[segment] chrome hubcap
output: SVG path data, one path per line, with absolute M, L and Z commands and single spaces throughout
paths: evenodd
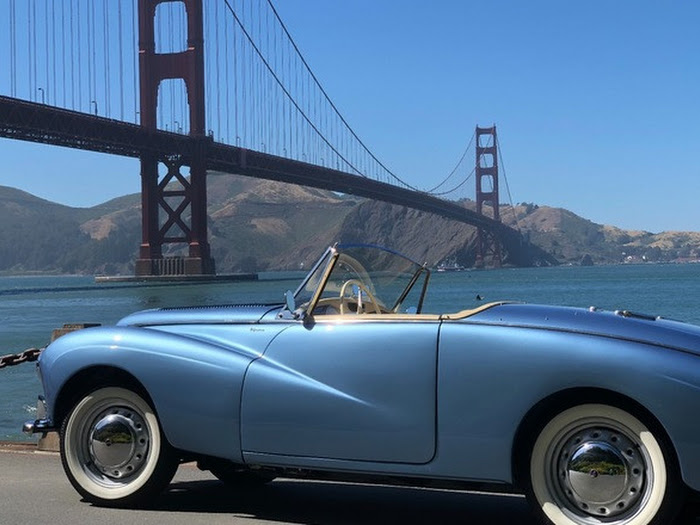
M 120 479 L 134 474 L 141 468 L 149 446 L 149 437 L 146 424 L 142 417 L 130 408 L 111 408 L 97 417 L 89 432 L 89 451 L 94 466 L 103 474 L 114 479 Z
M 557 470 L 560 490 L 571 505 L 575 508 L 597 517 L 612 517 L 629 511 L 641 498 L 645 481 L 645 466 L 644 459 L 634 442 L 623 434 L 614 430 L 601 428 L 588 428 L 574 434 L 565 441 L 558 457 Z

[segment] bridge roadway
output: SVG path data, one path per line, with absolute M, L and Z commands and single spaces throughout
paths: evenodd
M 208 170 L 278 181 L 346 193 L 409 207 L 480 227 L 495 233 L 505 245 L 518 247 L 521 234 L 499 222 L 449 201 L 424 193 L 325 167 L 215 142 L 208 137 L 196 137 L 159 130 L 151 131 L 139 125 L 12 98 L 0 95 L 0 137 L 55 145 L 137 158 L 145 152 L 159 156 L 179 154 L 186 164 L 204 147 Z

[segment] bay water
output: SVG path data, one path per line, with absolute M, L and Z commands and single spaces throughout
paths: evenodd
M 688 322 L 700 325 L 700 264 L 668 265 L 644 265 L 530 268 L 433 273 L 424 309 L 426 313 L 454 312 L 493 301 L 504 300 L 586 307 L 593 306 L 608 310 L 624 309 Z M 19 352 L 31 347 L 41 347 L 48 343 L 52 330 L 66 323 L 99 323 L 108 325 L 135 311 L 151 308 L 259 302 L 282 302 L 285 290 L 295 289 L 303 274 L 270 273 L 261 275 L 261 281 L 221 282 L 170 285 L 158 284 L 96 284 L 93 278 L 84 276 L 0 277 L 0 355 Z M 37 394 L 41 392 L 33 362 L 0 369 L 0 441 L 36 440 L 21 434 L 21 423 L 34 417 Z

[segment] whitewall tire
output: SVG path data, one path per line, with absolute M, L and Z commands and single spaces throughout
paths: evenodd
M 551 419 L 540 431 L 532 446 L 527 475 L 527 495 L 543 522 L 555 525 L 635 525 L 668 524 L 679 508 L 683 491 L 671 451 L 666 449 L 664 440 L 631 413 L 613 406 L 602 404 L 582 404 L 562 411 Z
M 117 387 L 105 387 L 85 395 L 75 406 L 63 422 L 60 435 L 61 445 L 61 457 L 64 469 L 72 485 L 86 500 L 99 505 L 116 506 L 126 506 L 140 504 L 157 495 L 171 481 L 178 464 L 177 457 L 163 436 L 154 410 L 141 396 L 131 390 Z

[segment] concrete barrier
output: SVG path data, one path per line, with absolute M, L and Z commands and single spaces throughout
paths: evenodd
M 42 451 L 55 452 L 60 452 L 60 443 L 59 436 L 58 432 L 49 432 L 42 435 L 37 444 L 37 449 Z

